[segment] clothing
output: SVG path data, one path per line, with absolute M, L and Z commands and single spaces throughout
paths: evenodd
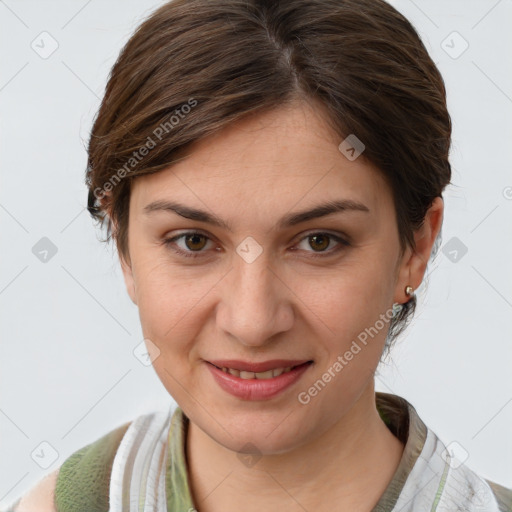
M 191 512 L 195 509 L 189 486 L 185 453 L 188 419 L 179 407 L 174 406 L 167 412 L 156 412 L 140 416 L 132 422 L 123 425 L 71 455 L 61 466 L 56 487 L 56 507 L 58 512 L 166 512 Z M 423 422 L 412 405 L 400 396 L 376 391 L 376 405 L 380 415 L 392 433 L 405 444 L 404 452 L 392 480 L 372 512 L 512 512 L 512 490 L 479 476 L 460 461 L 450 455 L 436 435 Z

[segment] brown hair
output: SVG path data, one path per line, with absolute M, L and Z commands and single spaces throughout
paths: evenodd
M 88 147 L 87 185 L 89 189 L 88 211 L 102 225 L 107 218 L 107 241 L 112 234 L 112 219 L 117 227 L 114 235 L 120 256 L 129 262 L 127 233 L 131 181 L 138 176 L 160 171 L 181 159 L 192 143 L 251 113 L 273 109 L 297 100 L 320 101 L 324 108 L 326 120 L 342 140 L 352 133 L 365 144 L 364 156 L 380 169 L 391 188 L 395 206 L 401 250 L 414 246 L 413 232 L 421 226 L 434 198 L 440 195 L 452 177 L 448 157 L 451 140 L 451 121 L 447 108 L 444 82 L 415 29 L 397 10 L 383 0 L 173 0 L 154 11 L 138 28 L 124 47 L 111 71 L 103 100 L 93 126 Z M 417 299 L 413 296 L 391 322 L 387 342 L 401 333 L 414 313 Z M 433 253 L 438 251 L 439 235 Z

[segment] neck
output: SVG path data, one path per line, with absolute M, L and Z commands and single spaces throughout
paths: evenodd
M 219 444 L 190 421 L 186 448 L 192 496 L 200 512 L 210 512 L 238 510 L 261 510 L 261 507 L 282 505 L 297 511 L 344 509 L 371 510 L 390 483 L 402 456 L 404 446 L 389 430 L 382 420 L 375 406 L 374 382 L 371 378 L 371 383 L 348 413 L 330 429 L 321 436 L 295 450 L 279 454 L 261 456 L 256 465 L 244 466 L 239 460 L 236 453 Z M 251 496 L 249 504 L 247 496 Z

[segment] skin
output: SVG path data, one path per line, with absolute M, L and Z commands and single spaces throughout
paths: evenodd
M 389 323 L 306 405 L 299 403 L 297 394 L 308 389 L 349 349 L 353 340 L 394 304 L 408 301 L 404 289 L 408 284 L 416 290 L 422 281 L 434 241 L 442 225 L 443 200 L 436 198 L 421 229 L 415 233 L 416 251 L 408 248 L 401 257 L 392 193 L 377 169 L 362 156 L 351 162 L 337 149 L 342 139 L 325 124 L 320 104 L 300 102 L 241 120 L 196 144 L 187 158 L 160 172 L 134 179 L 129 212 L 129 258 L 121 260 L 127 291 L 138 308 L 144 336 L 160 351 L 152 363 L 161 381 L 190 420 L 186 450 L 193 501 L 200 512 L 250 510 L 261 511 L 263 506 L 286 506 L 288 511 L 371 510 L 396 472 L 404 447 L 382 422 L 375 405 L 374 374 L 383 350 Z M 272 400 L 248 401 L 233 397 L 218 387 L 204 361 L 221 358 L 261 362 L 276 358 L 314 360 L 299 381 Z M 327 200 L 351 199 L 364 203 L 371 212 L 347 211 L 326 216 L 283 229 L 275 228 L 283 215 L 308 209 Z M 172 200 L 213 213 L 232 225 L 233 231 L 164 211 L 143 213 L 144 206 L 157 199 Z M 187 243 L 183 237 L 173 245 L 200 256 L 194 259 L 178 255 L 163 240 L 196 229 L 208 237 Z M 264 251 L 250 264 L 235 250 L 247 236 L 252 236 Z M 331 238 L 327 249 L 307 236 L 325 231 L 351 241 L 348 247 Z M 253 465 L 245 465 L 237 454 L 249 442 L 257 448 L 244 450 L 261 458 Z
M 60 467 L 45 476 L 21 498 L 19 502 L 15 508 L 15 512 L 32 512 L 36 510 L 39 512 L 57 512 L 54 503 L 54 492 Z

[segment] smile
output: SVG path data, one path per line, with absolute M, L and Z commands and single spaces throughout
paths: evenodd
M 268 400 L 280 394 L 297 382 L 313 363 L 313 361 L 291 361 L 278 360 L 261 363 L 246 363 L 238 361 L 205 361 L 207 367 L 220 389 L 237 398 L 245 400 Z
M 245 371 L 229 368 L 224 367 L 219 368 L 224 372 L 240 378 L 248 380 L 251 379 L 259 379 L 263 380 L 272 378 L 277 377 L 283 373 L 287 373 L 291 371 L 292 367 L 281 368 L 277 368 L 263 372 L 255 372 Z

